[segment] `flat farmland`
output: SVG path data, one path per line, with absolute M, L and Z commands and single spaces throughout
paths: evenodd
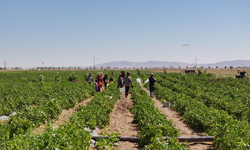
M 1 121 L 0 126 L 0 149 L 101 149 L 108 147 L 111 149 L 125 149 L 129 147 L 133 149 L 223 149 L 249 149 L 250 138 L 250 111 L 249 107 L 250 103 L 249 89 L 250 83 L 250 79 L 236 79 L 217 75 L 219 74 L 236 76 L 238 69 L 207 70 L 207 73 L 214 73 L 214 75 L 208 74 L 199 75 L 197 74 L 183 74 L 179 69 L 167 69 L 165 74 L 161 68 L 157 70 L 130 70 L 134 86 L 130 88 L 130 93 L 127 99 L 120 92 L 116 82 L 119 74 L 121 70 L 91 70 L 39 71 L 6 71 L 0 72 L 0 116 L 8 116 L 7 120 Z M 115 81 L 108 84 L 110 85 L 101 92 L 96 92 L 94 83 L 87 83 L 87 77 L 90 72 L 94 78 L 99 74 L 103 76 L 107 74 L 114 77 Z M 148 83 L 139 85 L 136 79 L 140 79 L 142 84 L 148 79 L 151 72 L 155 72 L 155 79 L 162 82 L 155 83 L 155 97 L 151 98 L 148 93 L 149 86 Z M 213 142 L 209 141 L 186 143 L 179 142 L 177 138 L 190 136 L 191 137 L 204 136 L 214 136 Z M 118 136 L 126 136 L 139 137 L 139 141 L 134 143 L 129 141 L 123 142 L 119 140 Z M 109 136 L 110 139 L 91 140 L 93 135 L 104 136 Z M 163 103 L 167 101 L 172 103 L 171 107 L 163 107 Z M 170 137 L 168 142 L 161 137 Z

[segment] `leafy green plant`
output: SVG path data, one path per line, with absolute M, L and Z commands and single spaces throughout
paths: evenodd
M 74 71 L 73 73 L 69 75 L 68 80 L 69 81 L 75 82 L 77 77 L 76 76 Z
M 59 72 L 57 72 L 57 74 L 55 76 L 55 81 L 57 82 L 61 82 L 61 77 L 59 76 Z
M 38 77 L 39 81 L 44 81 L 45 78 L 42 74 Z
M 138 124 L 138 125 L 141 130 L 139 140 L 139 145 L 140 147 L 144 147 L 147 149 L 164 149 L 167 147 L 166 143 L 167 142 L 162 139 L 163 136 L 172 137 L 178 137 L 179 135 L 179 131 L 175 129 L 172 122 L 167 120 L 165 115 L 161 113 L 160 112 L 157 108 L 155 108 L 154 104 L 150 96 L 136 83 L 135 83 L 133 88 L 131 89 L 133 101 L 134 101 L 134 106 L 130 108 L 130 110 L 134 115 L 134 120 L 133 122 Z M 175 144 L 184 149 L 186 149 L 186 146 L 184 145 L 181 146 L 179 142 L 175 143 Z
M 96 148 L 101 150 L 114 149 L 115 149 L 116 145 L 117 147 L 118 145 L 119 138 L 118 138 L 121 134 L 119 132 L 115 132 L 109 133 L 110 130 L 106 128 L 102 129 L 105 131 L 101 133 L 99 133 L 103 136 L 108 136 L 108 139 L 102 138 L 100 137 L 96 143 Z
M 225 79 L 214 79 L 213 78 L 214 82 L 210 82 L 208 77 L 204 76 L 195 76 L 191 75 L 184 78 L 176 73 L 175 76 L 167 76 L 165 80 L 159 85 L 156 84 L 156 97 L 160 99 L 164 99 L 173 103 L 172 108 L 177 110 L 182 116 L 190 127 L 204 131 L 209 135 L 215 136 L 214 145 L 219 149 L 250 149 L 248 134 L 250 134 L 250 127 L 249 122 L 244 120 L 250 117 L 243 117 L 248 116 L 249 112 L 248 108 L 244 106 L 247 101 L 248 104 L 248 99 L 244 95 L 246 94 L 241 95 L 238 91 L 236 94 L 234 89 L 231 93 L 231 84 L 245 92 L 244 85 L 240 84 L 239 85 L 239 81 L 234 79 L 229 78 Z M 247 80 L 240 82 L 248 82 Z M 239 99 L 239 95 L 242 99 Z M 235 104 L 237 100 L 237 106 Z M 241 121 L 237 120 L 240 119 Z

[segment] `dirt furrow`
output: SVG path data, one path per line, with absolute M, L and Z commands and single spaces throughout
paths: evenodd
M 77 104 L 72 108 L 71 108 L 68 110 L 63 110 L 60 115 L 59 115 L 57 120 L 55 120 L 55 122 L 51 125 L 54 126 L 59 126 L 63 124 L 64 123 L 70 122 L 69 121 L 70 117 L 72 116 L 75 111 L 76 113 L 76 108 L 80 106 L 81 105 L 86 106 L 88 102 L 89 102 L 94 98 L 92 97 L 90 98 L 85 100 Z M 47 125 L 45 124 L 44 124 L 40 126 L 33 131 L 33 133 L 37 133 L 39 134 L 45 130 Z
M 180 137 L 188 137 L 203 136 L 203 134 L 202 133 L 192 129 L 184 122 L 176 111 L 168 107 L 163 107 L 163 106 L 162 102 L 158 100 L 154 97 L 152 99 L 154 102 L 155 107 L 159 109 L 162 113 L 167 115 L 167 119 L 170 120 L 172 120 L 175 127 L 177 129 L 180 131 Z M 188 144 L 190 149 L 195 150 L 206 150 L 213 149 L 212 144 L 212 142 L 192 142 Z M 150 95 L 150 91 L 144 87 L 142 87 L 144 90 L 145 91 Z
M 106 127 L 110 129 L 110 132 L 114 132 L 117 131 L 121 133 L 121 136 L 139 136 L 139 129 L 136 124 L 134 124 L 132 123 L 133 119 L 133 115 L 130 113 L 129 109 L 132 105 L 133 107 L 133 101 L 130 94 L 127 99 L 122 93 L 121 97 L 122 98 L 118 100 L 116 105 L 115 106 L 113 111 L 110 115 L 110 125 Z M 139 149 L 138 147 L 138 143 L 130 142 L 125 142 L 121 141 L 117 144 L 119 144 L 116 148 L 116 150 L 135 150 Z

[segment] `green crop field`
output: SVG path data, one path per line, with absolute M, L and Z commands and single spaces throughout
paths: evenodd
M 9 116 L 9 119 L 0 122 L 0 149 L 90 149 L 91 139 L 91 134 L 85 128 L 93 130 L 97 127 L 104 128 L 111 123 L 109 116 L 120 97 L 120 92 L 116 82 L 110 83 L 108 87 L 103 92 L 96 93 L 94 83 L 87 83 L 87 75 L 91 72 L 94 78 L 99 74 L 103 75 L 107 73 L 117 79 L 120 71 L 98 71 L 34 71 L 0 72 L 0 116 Z M 157 72 L 154 77 L 161 83 L 156 83 L 156 98 L 161 101 L 168 101 L 172 103 L 172 109 L 176 110 L 187 124 L 193 129 L 204 133 L 204 135 L 214 136 L 213 144 L 218 149 L 249 149 L 250 135 L 250 110 L 249 106 L 250 102 L 250 79 L 237 79 L 229 77 L 219 77 L 212 74 L 206 74 L 202 75 L 194 74 L 172 73 L 161 73 Z M 167 120 L 165 115 L 161 113 L 155 106 L 151 98 L 135 80 L 140 77 L 143 81 L 148 79 L 150 72 L 146 71 L 132 70 L 131 75 L 135 87 L 130 90 L 134 104 L 129 110 L 134 116 L 134 123 L 138 125 L 140 131 L 139 138 L 139 146 L 148 149 L 188 149 L 186 143 L 179 143 L 175 137 L 180 136 L 179 132 L 174 126 L 172 122 Z M 55 129 L 51 124 L 56 120 L 63 110 L 66 110 L 91 97 L 94 98 L 85 106 L 79 106 L 70 118 L 70 121 L 61 125 Z M 118 141 L 117 137 L 120 133 L 112 133 L 109 139 L 100 139 L 96 145 L 97 150 L 106 147 L 113 148 Z M 32 132 L 42 124 L 47 124 L 47 128 L 41 134 Z M 171 137 L 167 145 L 165 140 L 161 138 L 163 136 Z M 147 82 L 144 86 L 149 87 Z M 11 115 L 14 111 L 16 115 Z

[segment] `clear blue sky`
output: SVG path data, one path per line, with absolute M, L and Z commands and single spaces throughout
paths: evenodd
M 4 61 L 7 61 L 7 67 L 25 67 L 42 66 L 43 61 L 45 66 L 87 66 L 92 65 L 94 55 L 96 59 L 96 64 L 113 61 L 130 61 L 141 62 L 153 60 L 158 61 L 176 61 L 190 63 L 194 63 L 197 56 L 199 63 L 213 63 L 221 61 L 242 59 L 245 60 L 250 60 L 250 0 L 180 0 L 176 1 L 172 0 L 104 0 L 101 1 L 91 0 L 0 0 L 0 67 L 4 67 Z M 189 46 L 181 46 L 184 44 L 189 44 Z

